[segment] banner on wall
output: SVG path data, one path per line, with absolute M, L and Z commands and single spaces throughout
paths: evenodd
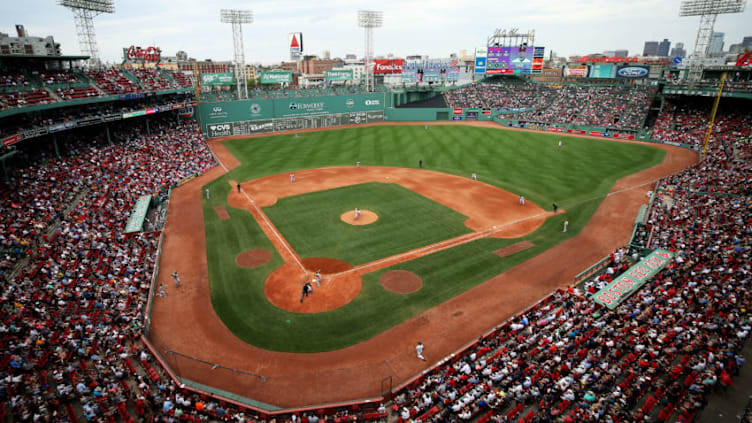
M 659 249 L 652 252 L 641 261 L 628 269 L 602 289 L 594 294 L 592 298 L 595 302 L 611 309 L 615 308 L 640 288 L 653 277 L 669 263 L 673 256 L 672 252 L 665 250 Z

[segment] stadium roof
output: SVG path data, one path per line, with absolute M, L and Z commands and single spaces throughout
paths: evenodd
M 89 59 L 89 56 L 76 56 L 70 55 L 58 56 L 42 55 L 20 54 L 0 54 L 0 60 L 7 59 L 37 59 L 55 61 L 66 60 L 85 60 Z

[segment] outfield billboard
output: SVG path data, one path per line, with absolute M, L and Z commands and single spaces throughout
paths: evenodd
M 404 59 L 374 59 L 374 74 L 389 74 L 402 73 L 404 66 Z
M 416 83 L 420 81 L 419 76 L 417 69 L 405 69 L 402 73 L 402 82 L 405 83 Z
M 202 73 L 201 76 L 201 85 L 206 86 L 214 86 L 233 85 L 235 81 L 234 80 L 234 75 L 231 73 Z
M 282 71 L 276 71 L 274 72 L 262 72 L 260 76 L 260 83 L 263 84 L 292 83 L 292 72 Z
M 588 66 L 588 78 L 615 78 L 616 70 L 615 66 L 610 64 L 596 64 Z
M 616 68 L 616 78 L 625 79 L 644 79 L 649 77 L 650 71 L 650 65 L 623 65 Z
M 476 48 L 475 53 L 475 59 L 474 72 L 477 73 L 482 74 L 486 73 L 487 59 L 487 47 L 483 46 L 485 47 L 480 47 Z
M 349 69 L 347 70 L 328 70 L 324 72 L 326 81 L 353 81 L 353 70 Z
M 588 68 L 585 66 L 563 66 L 562 69 L 562 77 L 586 77 L 588 73 Z

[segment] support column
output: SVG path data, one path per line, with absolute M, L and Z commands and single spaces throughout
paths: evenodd
M 55 153 L 57 158 L 60 158 L 60 154 L 56 135 L 53 134 L 52 139 L 53 137 L 53 142 Z
M 111 138 L 110 130 L 108 125 L 106 125 L 105 128 L 106 132 L 106 136 L 108 144 L 113 145 Z
M 147 135 L 151 136 L 150 128 L 149 123 L 148 117 L 145 121 L 146 123 L 146 127 Z

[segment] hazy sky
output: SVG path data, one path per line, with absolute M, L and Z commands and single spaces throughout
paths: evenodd
M 486 39 L 496 28 L 519 28 L 521 32 L 536 29 L 536 44 L 564 56 L 627 48 L 631 55 L 641 54 L 644 41 L 668 38 L 672 43 L 683 42 L 689 52 L 694 46 L 699 17 L 678 18 L 680 0 L 572 0 L 559 2 L 550 0 L 490 1 L 483 7 L 467 7 L 470 2 L 458 0 L 383 0 L 379 1 L 319 0 L 298 1 L 286 0 L 229 1 L 193 0 L 168 1 L 115 0 L 116 14 L 95 17 L 95 26 L 100 54 L 105 61 L 121 61 L 123 46 L 161 46 L 164 55 L 174 55 L 179 49 L 198 59 L 231 60 L 233 55 L 231 25 L 220 23 L 219 8 L 251 9 L 255 15 L 255 23 L 243 26 L 246 62 L 270 64 L 288 59 L 287 36 L 288 32 L 303 32 L 305 54 L 319 54 L 328 49 L 335 58 L 351 52 L 361 56 L 364 49 L 363 30 L 357 26 L 356 14 L 358 9 L 381 10 L 384 15 L 384 26 L 375 30 L 375 54 L 380 55 L 391 53 L 397 56 L 426 53 L 432 57 L 447 57 L 450 53 L 485 45 Z M 32 36 L 53 35 L 61 45 L 64 54 L 80 54 L 72 13 L 52 0 L 0 1 L 0 32 L 15 34 L 15 24 L 23 24 Z M 726 49 L 746 35 L 752 35 L 752 5 L 744 13 L 718 16 L 714 30 L 725 33 Z

